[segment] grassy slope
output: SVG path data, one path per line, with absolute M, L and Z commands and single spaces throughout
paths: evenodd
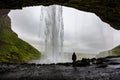
M 35 49 L 31 46 L 25 42 L 21 40 L 18 38 L 17 37 L 14 33 L 9 30 L 2 30 L 0 33 L 0 61 L 5 62 L 25 62 L 31 59 L 35 59 L 40 57 L 40 53 Z
M 120 56 L 120 46 L 117 47 L 112 50 L 112 55 L 115 56 Z
M 6 62 L 17 63 L 26 62 L 32 59 L 35 59 L 40 58 L 40 52 L 38 51 L 30 45 L 22 40 L 18 38 L 18 37 L 10 28 L 10 20 L 7 16 L 5 17 L 1 17 L 2 21 L 0 23 L 0 62 Z

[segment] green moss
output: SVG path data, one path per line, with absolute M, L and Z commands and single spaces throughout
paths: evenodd
M 13 32 L 10 31 L 12 30 L 7 29 L 3 29 L 0 33 L 0 45 L 1 43 L 0 50 L 0 61 L 3 62 L 26 62 L 32 59 L 40 58 L 40 52 L 39 52 L 31 46 L 17 37 Z
M 18 37 L 10 28 L 10 19 L 6 16 L 7 17 L 2 16 L 0 17 L 2 21 L 1 20 L 0 29 L 0 62 L 7 62 L 16 63 L 27 62 L 32 59 L 36 59 L 40 58 L 40 52 L 38 51 L 30 45 L 24 41 L 18 38 Z

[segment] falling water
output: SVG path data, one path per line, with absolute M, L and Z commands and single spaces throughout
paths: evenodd
M 41 9 L 41 14 L 40 21 L 41 25 L 40 26 L 42 30 L 41 33 L 44 39 L 45 48 L 43 49 L 45 50 L 44 54 L 45 58 L 45 62 L 51 63 L 55 63 L 60 62 L 62 61 L 63 47 L 63 42 L 64 32 L 63 25 L 62 10 L 62 6 L 54 5 L 46 7 L 42 6 Z

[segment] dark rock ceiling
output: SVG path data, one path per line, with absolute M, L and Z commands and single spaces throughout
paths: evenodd
M 86 11 L 90 12 L 94 12 L 96 14 L 104 21 L 108 23 L 113 27 L 120 30 L 120 0 L 0 0 L 0 9 L 21 9 L 23 7 L 33 6 L 40 5 L 44 5 L 46 6 L 56 4 L 64 6 L 72 7 L 77 9 Z

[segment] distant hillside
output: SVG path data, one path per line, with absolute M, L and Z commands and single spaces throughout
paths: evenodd
M 120 56 L 120 46 L 117 47 L 112 50 L 112 55 L 116 56 Z
M 97 57 L 95 58 L 98 58 L 110 56 L 112 55 L 112 51 L 110 50 L 108 51 L 101 52 L 95 56 Z
M 120 46 L 117 47 L 111 50 L 102 52 L 95 56 L 98 58 L 101 57 L 114 56 L 120 56 Z
M 36 59 L 40 58 L 40 52 L 38 51 L 30 45 L 24 41 L 18 38 L 18 37 L 11 29 L 11 23 L 9 17 L 5 14 L 8 13 L 6 10 L 0 10 L 0 62 L 7 62 L 16 63 L 27 62 L 32 59 Z

